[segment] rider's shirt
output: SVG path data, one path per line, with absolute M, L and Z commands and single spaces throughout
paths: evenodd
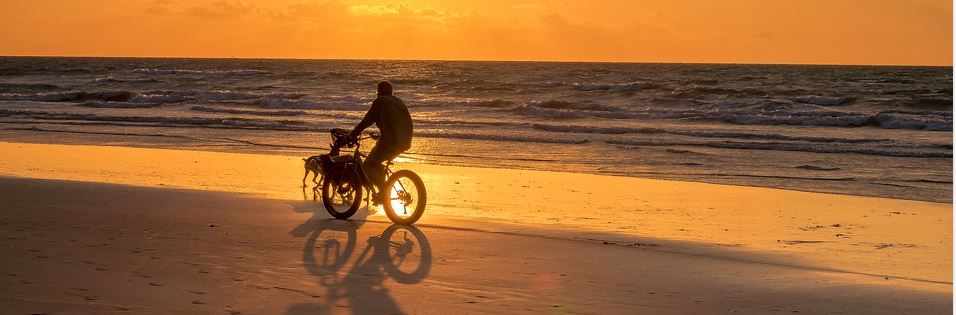
M 372 103 L 371 107 L 363 119 L 355 129 L 362 131 L 374 122 L 382 134 L 377 145 L 383 145 L 396 148 L 404 151 L 410 147 L 413 130 L 412 120 L 409 112 L 404 102 L 396 96 L 380 96 Z

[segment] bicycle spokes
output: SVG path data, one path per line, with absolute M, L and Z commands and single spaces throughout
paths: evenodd
M 424 209 L 426 201 L 425 187 L 420 177 L 416 174 L 408 170 L 399 170 L 389 177 L 386 183 L 386 187 L 389 199 L 384 205 L 386 214 L 393 222 L 403 224 L 412 224 L 420 218 Z
M 415 185 L 410 183 L 409 179 L 405 178 L 399 178 L 390 190 L 390 201 L 392 208 L 396 210 L 396 214 L 404 216 L 411 215 L 410 211 L 414 212 L 415 208 L 414 204 L 416 197 Z

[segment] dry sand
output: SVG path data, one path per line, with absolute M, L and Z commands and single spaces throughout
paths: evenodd
M 0 234 L 6 245 L 0 251 L 0 313 L 241 313 L 245 314 L 404 313 L 667 313 L 766 313 L 775 312 L 826 313 L 950 313 L 952 305 L 952 205 L 769 189 L 549 172 L 466 168 L 410 164 L 401 165 L 423 174 L 431 201 L 418 228 L 394 226 L 375 211 L 363 211 L 353 222 L 330 220 L 309 192 L 298 187 L 302 161 L 291 157 L 108 147 L 0 143 L 0 175 L 61 180 L 0 178 Z

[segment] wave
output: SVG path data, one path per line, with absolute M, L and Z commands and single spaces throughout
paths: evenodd
M 916 81 L 912 79 L 906 78 L 888 78 L 886 79 L 879 79 L 874 81 L 877 83 L 888 83 L 905 84 L 909 84 L 916 83 Z
M 316 72 L 312 71 L 287 71 L 289 72 L 285 72 L 278 75 L 280 78 L 292 78 L 309 77 L 313 77 L 317 75 Z
M 670 130 L 661 128 L 645 127 L 609 127 L 593 126 L 571 125 L 560 125 L 536 123 L 532 124 L 532 128 L 545 131 L 575 133 L 604 134 L 614 135 L 619 134 L 669 134 L 705 138 L 726 138 L 749 139 L 776 140 L 796 141 L 830 143 L 873 143 L 888 142 L 893 141 L 888 139 L 870 139 L 823 137 L 803 136 L 792 136 L 770 133 L 771 134 L 727 131 L 687 130 Z
M 527 105 L 542 108 L 584 111 L 605 111 L 607 112 L 620 111 L 622 108 L 593 103 L 584 103 L 555 100 L 549 100 L 547 101 L 532 101 L 527 103 Z
M 637 127 L 609 127 L 591 126 L 569 125 L 556 125 L 535 123 L 537 124 L 532 124 L 532 128 L 545 131 L 559 132 L 576 133 L 603 134 L 619 134 L 642 133 L 667 133 L 665 129 L 645 127 L 647 128 Z
M 119 91 L 97 91 L 93 92 L 77 91 L 26 93 L 0 93 L 0 100 L 17 101 L 64 102 L 80 102 L 91 101 L 114 102 L 124 102 L 150 104 L 177 103 L 187 101 L 210 102 L 244 102 L 262 106 L 266 108 L 323 108 L 317 103 L 299 100 L 308 94 L 302 93 L 262 93 L 242 91 L 219 90 L 205 91 L 161 91 L 139 92 L 121 90 Z
M 701 155 L 710 155 L 708 154 L 690 150 L 677 149 L 671 148 L 666 149 L 666 151 L 670 153 L 679 154 Z
M 810 96 L 806 96 L 794 98 L 794 101 L 802 103 L 818 105 L 830 106 L 843 105 L 847 105 L 851 103 L 856 100 L 854 97 L 831 97 L 811 95 Z
M 129 102 L 134 103 L 155 104 L 176 103 L 193 99 L 184 95 L 158 93 L 140 94 L 137 93 L 128 99 Z
M 156 107 L 161 105 L 161 103 L 144 103 L 122 102 L 110 102 L 94 101 L 90 101 L 76 105 L 81 107 L 96 108 L 123 108 L 127 109 L 144 108 L 149 108 Z
M 765 90 L 755 89 L 738 89 L 721 87 L 703 86 L 691 86 L 693 87 L 678 89 L 674 90 L 671 94 L 672 97 L 676 97 L 689 98 L 705 96 L 705 97 L 714 96 L 724 96 L 747 97 L 765 96 L 769 95 L 769 92 Z
M 243 91 L 223 90 L 213 90 L 209 91 L 187 92 L 173 92 L 192 96 L 200 100 L 221 101 L 245 100 L 264 99 L 288 99 L 292 100 L 301 98 L 309 94 L 303 93 L 260 93 Z
M 500 92 L 505 92 L 516 91 L 519 89 L 515 86 L 508 84 L 504 84 L 490 85 L 484 84 L 486 85 L 479 85 L 473 86 L 469 89 L 472 91 L 495 92 L 495 91 Z
M 839 112 L 841 113 L 795 113 L 772 115 L 762 113 L 750 114 L 730 114 L 720 115 L 716 118 L 722 121 L 738 124 L 785 125 L 830 126 L 848 127 L 875 126 L 890 129 L 905 129 L 939 131 L 952 131 L 952 119 L 925 117 L 918 117 L 888 113 L 880 113 L 872 114 Z
M 839 170 L 842 168 L 836 167 L 826 167 L 811 165 L 800 165 L 800 166 L 793 167 L 795 168 L 818 171 L 834 171 Z
M 157 74 L 176 75 L 249 75 L 268 74 L 268 71 L 252 69 L 242 69 L 220 70 L 203 70 L 181 69 L 169 69 L 147 68 L 137 68 L 132 71 L 136 73 Z
M 565 109 L 556 109 L 539 107 L 528 104 L 524 104 L 510 110 L 510 111 L 519 115 L 555 119 L 572 119 L 586 117 L 583 113 Z
M 952 131 L 952 118 L 936 118 L 925 116 L 921 116 L 881 112 L 875 115 L 873 119 L 876 123 L 885 128 L 894 129 L 911 129 L 918 130 L 941 131 Z
M 394 84 L 411 85 L 422 85 L 433 84 L 435 81 L 429 78 L 392 78 L 390 79 L 386 79 L 390 82 Z
M 498 99 L 489 100 L 477 101 L 461 103 L 461 105 L 472 107 L 478 107 L 499 108 L 508 108 L 514 106 L 514 102 L 513 101 Z
M 264 99 L 262 100 L 258 100 L 254 103 L 262 108 L 269 109 L 302 109 L 325 110 L 353 110 L 357 111 L 362 110 L 368 110 L 369 106 L 364 104 L 342 103 L 322 103 L 305 100 L 289 99 Z
M 194 106 L 189 109 L 195 111 L 217 113 L 237 114 L 267 116 L 296 116 L 309 114 L 304 111 L 288 111 L 286 110 L 276 111 L 240 109 L 230 108 L 221 108 L 205 106 Z
M 21 116 L 41 120 L 70 121 L 83 120 L 93 122 L 111 122 L 123 124 L 149 124 L 161 126 L 202 127 L 236 129 L 261 129 L 283 131 L 317 131 L 323 129 L 310 126 L 306 121 L 288 120 L 274 120 L 230 117 L 226 118 L 185 117 L 141 116 L 120 116 L 79 113 L 46 112 L 41 111 L 0 109 L 0 116 Z
M 30 93 L 0 93 L 0 100 L 17 101 L 32 101 L 53 102 L 76 101 L 89 101 L 94 100 L 112 102 L 124 102 L 129 100 L 134 96 L 134 92 L 124 91 L 111 91 L 89 92 L 65 91 L 67 92 L 52 92 Z
M 81 121 L 142 126 L 143 124 L 166 127 L 172 126 L 179 127 L 192 127 L 286 131 L 306 131 L 315 132 L 327 130 L 327 126 L 314 124 L 299 120 L 275 120 L 252 118 L 240 118 L 236 117 L 222 118 L 193 117 L 129 116 L 98 115 L 94 114 L 50 112 L 27 110 L 18 110 L 0 109 L 0 116 L 20 116 L 40 120 L 67 121 Z M 445 130 L 425 130 L 414 133 L 416 137 L 444 138 L 482 140 L 546 143 L 563 144 L 583 144 L 589 142 L 589 139 L 573 139 L 528 135 L 519 135 L 496 133 L 481 134 L 449 131 Z
M 819 153 L 852 153 L 870 155 L 901 157 L 938 158 L 952 158 L 952 152 L 909 150 L 905 147 L 885 147 L 875 148 L 838 146 L 817 144 L 790 143 L 778 142 L 752 142 L 730 141 L 670 141 L 648 140 L 620 140 L 614 139 L 605 141 L 605 143 L 624 146 L 701 146 L 726 149 L 764 150 L 779 151 L 793 151 Z
M 833 110 L 824 106 L 801 103 L 774 101 L 766 101 L 755 104 L 743 104 L 736 102 L 722 102 L 701 105 L 696 108 L 666 107 L 635 109 L 628 109 L 584 103 L 596 107 L 591 109 L 579 107 L 581 103 L 560 102 L 561 106 L 542 106 L 538 103 L 531 102 L 513 109 L 516 114 L 544 118 L 580 118 L 589 117 L 619 119 L 664 119 L 711 120 L 743 125 L 795 125 L 812 126 L 855 127 L 872 126 L 890 129 L 904 129 L 938 131 L 952 131 L 952 113 L 940 111 L 912 111 L 890 110 L 874 112 L 858 112 Z M 597 133 L 627 133 L 624 131 L 613 129 L 605 130 L 597 129 Z M 588 132 L 587 128 L 580 128 L 582 132 Z M 565 104 L 578 104 L 571 107 Z
M 469 108 L 476 108 L 474 107 L 485 108 L 508 109 L 514 108 L 514 102 L 509 100 L 495 99 L 490 100 L 470 99 L 460 100 L 439 98 L 439 99 L 424 98 L 416 101 L 407 102 L 408 107 L 424 107 L 447 106 L 455 106 Z
M 6 83 L 0 82 L 0 92 L 13 93 L 19 93 L 39 91 L 44 91 L 60 89 L 61 87 L 57 85 L 49 84 L 41 84 L 19 83 Z
M 93 82 L 100 83 L 152 83 L 163 82 L 155 78 L 133 79 L 122 79 L 116 78 L 112 76 L 108 76 L 106 77 L 98 78 L 93 80 Z
M 522 142 L 546 143 L 559 144 L 582 144 L 590 142 L 590 139 L 566 139 L 550 137 L 529 136 L 494 133 L 485 134 L 475 133 L 462 133 L 443 131 L 415 131 L 415 137 L 445 138 L 483 140 L 505 141 Z
M 590 83 L 573 83 L 572 87 L 577 90 L 582 91 L 601 91 L 624 92 L 631 92 L 648 89 L 656 88 L 657 86 L 648 82 L 630 82 L 628 83 L 618 83 L 616 84 L 612 83 L 608 84 Z
M 468 120 L 454 119 L 438 118 L 420 117 L 415 119 L 415 126 L 426 125 L 441 125 L 464 126 L 468 125 L 477 126 L 492 126 L 501 127 L 499 126 L 518 127 L 526 126 L 529 124 L 522 122 L 504 120 Z
M 948 98 L 919 98 L 915 99 L 908 103 L 909 106 L 917 107 L 944 108 L 948 108 L 952 109 L 954 104 L 952 97 Z

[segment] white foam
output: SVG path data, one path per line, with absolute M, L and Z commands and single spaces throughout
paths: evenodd
M 238 114 L 266 116 L 296 116 L 309 114 L 304 111 L 295 111 L 281 110 L 277 111 L 267 110 L 251 110 L 247 109 L 225 108 L 221 108 L 206 106 L 194 106 L 189 109 L 196 111 L 216 113 Z
M 133 69 L 133 72 L 141 73 L 156 74 L 179 75 L 246 75 L 267 74 L 270 72 L 266 71 L 253 69 L 218 70 L 202 70 L 180 69 L 165 69 L 143 68 Z

